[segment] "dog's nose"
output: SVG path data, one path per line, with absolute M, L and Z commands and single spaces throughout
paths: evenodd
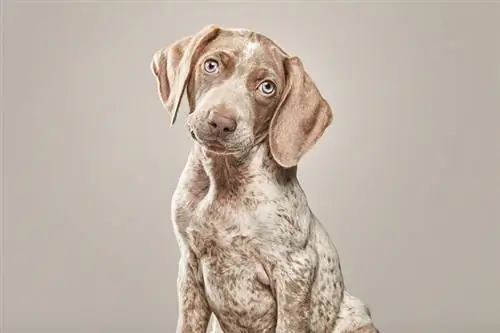
M 217 111 L 212 111 L 209 116 L 208 123 L 215 135 L 222 137 L 234 132 L 236 130 L 237 124 L 234 118 L 229 115 L 223 114 Z

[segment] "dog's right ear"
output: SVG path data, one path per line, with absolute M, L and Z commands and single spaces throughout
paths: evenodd
M 153 56 L 150 67 L 157 80 L 157 88 L 160 99 L 164 107 L 171 115 L 171 124 L 175 123 L 179 107 L 181 101 L 194 65 L 198 57 L 201 50 L 218 35 L 220 28 L 214 25 L 208 25 L 195 35 L 183 38 L 168 46 L 156 52 Z

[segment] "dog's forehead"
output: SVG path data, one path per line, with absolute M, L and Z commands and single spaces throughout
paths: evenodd
M 269 63 L 270 66 L 272 63 L 281 62 L 285 56 L 284 52 L 279 47 L 276 43 L 267 37 L 259 33 L 245 29 L 223 29 L 217 38 L 209 44 L 206 50 L 208 52 L 212 50 L 226 50 L 231 52 L 236 55 L 241 63 L 250 62 Z

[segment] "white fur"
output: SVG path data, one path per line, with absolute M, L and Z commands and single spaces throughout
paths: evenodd
M 250 59 L 255 52 L 260 46 L 260 44 L 259 43 L 255 41 L 252 41 L 248 43 L 244 50 L 244 57 L 242 57 L 246 60 Z

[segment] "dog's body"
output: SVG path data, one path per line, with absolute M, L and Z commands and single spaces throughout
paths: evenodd
M 289 333 L 376 333 L 369 310 L 362 302 L 345 291 L 338 255 L 326 232 L 309 208 L 305 195 L 296 178 L 296 165 L 301 156 L 316 142 L 332 119 L 332 111 L 304 70 L 298 58 L 289 56 L 267 37 L 248 31 L 208 26 L 196 35 L 181 40 L 156 54 L 152 64 L 153 71 L 157 77 L 160 96 L 166 108 L 173 113 L 174 120 L 183 92 L 187 90 L 191 111 L 188 117 L 188 126 L 195 143 L 172 200 L 172 218 L 181 253 L 179 268 L 179 308 L 178 333 L 205 333 L 212 316 L 214 331 L 228 333 L 266 332 Z

